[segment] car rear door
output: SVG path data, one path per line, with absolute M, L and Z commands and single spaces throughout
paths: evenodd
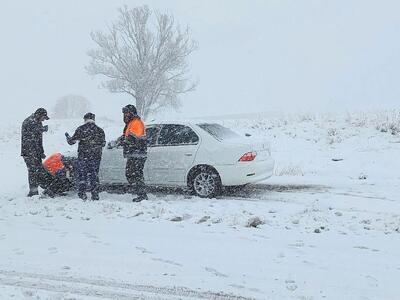
M 150 149 L 151 157 L 147 166 L 148 168 L 148 173 L 152 183 L 159 185 L 186 185 L 186 173 L 193 163 L 200 143 L 200 138 L 191 127 L 185 125 L 175 124 L 163 124 L 160 129 L 160 132 L 156 144 Z
M 151 125 L 146 127 L 147 151 L 147 159 L 145 165 L 144 172 L 144 176 L 146 184 L 154 184 L 156 181 L 156 177 L 157 173 L 155 172 L 154 171 L 154 166 L 156 166 L 160 163 L 156 160 L 158 159 L 156 150 L 155 152 L 154 149 L 155 145 L 156 146 L 158 135 L 160 130 L 160 126 L 158 125 Z

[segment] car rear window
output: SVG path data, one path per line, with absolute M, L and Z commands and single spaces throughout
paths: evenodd
M 220 141 L 223 140 L 239 137 L 239 135 L 230 129 L 223 126 L 219 124 L 209 123 L 201 123 L 203 124 L 198 124 L 198 126 L 215 138 Z

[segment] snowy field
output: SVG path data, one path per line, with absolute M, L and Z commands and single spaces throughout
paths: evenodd
M 130 195 L 102 193 L 99 202 L 82 202 L 73 194 L 57 199 L 27 199 L 27 177 L 24 162 L 19 156 L 19 126 L 3 125 L 0 130 L 1 195 L 0 200 L 0 299 L 248 299 L 399 299 L 400 255 L 400 159 L 399 112 L 370 113 L 339 115 L 246 116 L 233 118 L 220 118 L 220 122 L 232 128 L 262 136 L 270 140 L 276 164 L 275 176 L 265 182 L 239 190 L 227 191 L 217 199 L 201 199 L 177 192 L 159 190 L 150 192 L 148 201 L 132 204 Z M 65 123 L 50 120 L 50 131 L 44 135 L 46 154 L 72 149 L 64 141 L 64 131 L 72 132 L 80 120 Z M 117 137 L 121 124 L 99 119 L 98 124 L 104 128 L 109 139 Z

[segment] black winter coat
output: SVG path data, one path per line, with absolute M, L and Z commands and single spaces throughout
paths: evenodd
M 67 142 L 71 145 L 79 141 L 78 148 L 78 159 L 92 159 L 101 160 L 102 154 L 102 149 L 106 144 L 105 135 L 104 131 L 93 122 L 89 122 L 77 128 L 74 134 Z
M 132 135 L 130 135 L 127 137 L 122 136 L 123 142 L 123 154 L 125 158 L 138 158 L 147 157 L 147 142 L 145 137 L 138 138 Z
M 33 114 L 23 121 L 21 132 L 21 156 L 39 159 L 43 158 L 44 154 L 43 143 L 43 135 L 44 129 L 41 121 L 37 120 Z

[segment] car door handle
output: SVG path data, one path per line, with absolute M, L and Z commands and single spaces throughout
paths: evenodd
M 193 154 L 191 153 L 185 153 L 185 156 L 193 156 Z

